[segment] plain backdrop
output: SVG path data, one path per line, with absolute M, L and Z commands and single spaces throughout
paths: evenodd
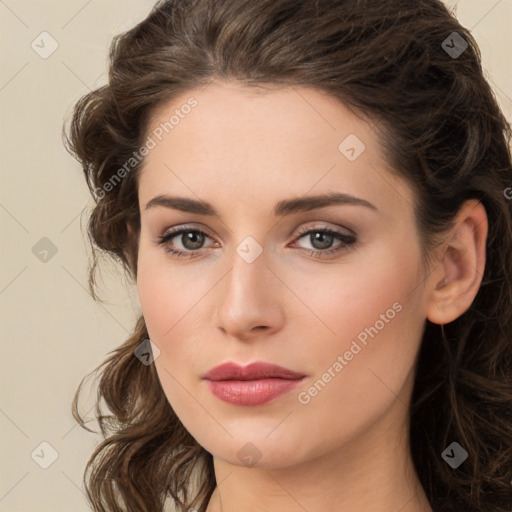
M 75 423 L 70 411 L 72 398 L 81 379 L 105 359 L 108 352 L 124 341 L 132 327 L 137 311 L 133 287 L 123 285 L 122 273 L 112 267 L 104 266 L 102 296 L 108 303 L 95 303 L 87 291 L 88 251 L 84 233 L 91 201 L 79 164 L 69 156 L 61 142 L 61 128 L 73 105 L 82 95 L 105 82 L 107 52 L 112 37 L 137 23 L 148 13 L 153 4 L 151 0 L 0 0 L 0 130 L 1 179 L 0 186 L 0 315 L 3 333 L 0 380 L 0 431 L 1 437 L 0 512 L 84 512 L 90 510 L 84 497 L 82 479 L 85 464 L 100 438 L 83 430 Z M 508 119 L 512 119 L 512 33 L 512 0 L 461 0 L 447 2 L 464 26 L 470 28 L 481 48 L 487 76 Z

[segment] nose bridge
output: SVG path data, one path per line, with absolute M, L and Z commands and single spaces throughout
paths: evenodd
M 273 292 L 273 274 L 267 267 L 270 263 L 263 247 L 252 237 L 247 237 L 235 247 L 229 263 L 231 269 L 225 277 L 224 282 L 217 306 L 217 318 L 218 326 L 227 332 L 237 336 L 247 333 L 255 327 L 275 327 L 279 320 L 280 309 L 277 303 L 277 295 Z
M 236 247 L 231 257 L 230 265 L 231 269 L 227 277 L 227 283 L 225 293 L 225 299 L 233 303 L 233 306 L 238 305 L 239 301 L 257 302 L 262 299 L 259 296 L 264 290 L 263 284 L 268 280 L 268 260 L 262 246 L 252 237 L 248 237 L 240 243 Z

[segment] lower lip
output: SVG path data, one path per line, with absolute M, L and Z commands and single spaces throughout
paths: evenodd
M 215 381 L 207 380 L 207 384 L 214 395 L 225 402 L 237 405 L 246 406 L 254 406 L 264 404 L 284 394 L 289 392 L 305 379 L 304 378 L 296 379 L 269 378 L 264 379 L 243 381 L 237 380 Z

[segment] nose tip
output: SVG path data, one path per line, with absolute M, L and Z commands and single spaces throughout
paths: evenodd
M 217 325 L 223 333 L 239 338 L 245 338 L 260 334 L 274 332 L 283 323 L 282 311 L 278 301 L 278 291 L 272 288 L 276 286 L 276 280 L 273 274 L 267 267 L 264 258 L 258 256 L 252 263 L 248 263 L 245 258 L 236 256 L 232 267 L 221 288 L 216 313 Z M 249 253 L 253 251 L 248 240 Z

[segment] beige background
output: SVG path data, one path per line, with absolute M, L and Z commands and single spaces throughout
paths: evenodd
M 151 0 L 69 0 L 63 1 L 33 0 L 0 0 L 1 73 L 0 78 L 1 177 L 0 200 L 1 259 L 0 272 L 0 315 L 3 333 L 1 366 L 0 429 L 2 444 L 0 475 L 0 512 L 89 511 L 82 489 L 82 475 L 85 463 L 100 438 L 79 428 L 70 414 L 70 404 L 81 378 L 96 367 L 110 351 L 126 338 L 136 313 L 133 289 L 121 285 L 121 274 L 114 269 L 104 269 L 106 304 L 96 304 L 87 292 L 87 247 L 83 231 L 91 202 L 79 166 L 65 151 L 61 143 L 61 126 L 73 103 L 89 90 L 103 83 L 108 45 L 113 35 L 133 25 L 145 16 L 153 4 Z M 451 7 L 457 7 L 457 15 L 463 24 L 471 29 L 482 50 L 485 67 L 505 114 L 512 120 L 512 76 L 510 56 L 512 51 L 512 0 L 462 0 L 446 2 Z M 44 30 L 59 44 L 57 50 L 45 60 L 30 46 Z M 51 449 L 41 442 L 49 443 L 59 456 L 46 470 L 38 464 L 51 462 Z M 39 242 L 44 237 L 49 239 L 56 253 L 48 252 L 45 263 L 41 259 L 49 241 Z M 52 48 L 47 35 L 46 40 L 41 52 Z

